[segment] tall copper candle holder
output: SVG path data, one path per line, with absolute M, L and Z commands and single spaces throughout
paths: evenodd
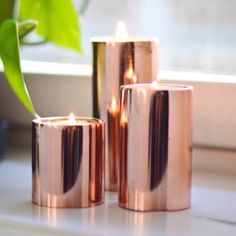
M 152 84 L 142 84 L 122 86 L 121 99 L 121 148 L 120 171 L 119 205 L 124 208 L 140 211 L 151 211 L 158 210 L 163 211 L 184 209 L 190 207 L 191 203 L 191 169 L 192 141 L 192 87 L 183 85 L 157 84 L 156 82 Z
M 115 121 L 119 119 L 120 86 L 125 84 L 144 83 L 151 82 L 156 79 L 158 67 L 158 43 L 157 39 L 123 39 L 108 37 L 101 38 L 92 38 L 93 52 L 93 116 L 102 119 L 107 123 L 107 134 L 105 166 L 105 190 L 117 191 L 118 173 L 118 166 L 120 153 L 119 150 L 119 122 Z M 116 104 L 116 110 L 112 109 L 112 104 Z
M 75 118 L 71 121 L 68 121 L 68 117 L 55 117 L 51 118 L 41 118 L 33 120 L 32 125 L 32 199 L 33 203 L 43 206 L 50 207 L 66 208 L 73 207 L 90 207 L 102 203 L 104 199 L 104 159 L 105 139 L 104 135 L 105 131 L 104 122 L 98 119 L 90 118 Z

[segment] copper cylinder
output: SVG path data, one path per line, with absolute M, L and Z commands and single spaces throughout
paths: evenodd
M 90 207 L 102 203 L 104 199 L 104 177 L 105 131 L 104 122 L 98 119 L 88 118 L 76 118 L 75 124 L 67 124 L 67 117 L 55 117 L 51 118 L 40 118 L 32 121 L 32 200 L 35 204 L 48 207 L 68 208 L 73 207 Z
M 169 211 L 189 208 L 191 204 L 191 181 L 192 159 L 192 92 L 193 88 L 190 86 L 180 85 L 160 84 L 155 83 L 151 84 L 142 84 L 122 86 L 121 90 L 121 148 L 120 171 L 119 205 L 124 208 L 140 211 Z
M 118 174 L 119 158 L 120 154 L 119 147 L 119 123 L 114 121 L 119 119 L 120 86 L 125 84 L 142 83 L 146 83 L 151 82 L 156 79 L 158 68 L 158 39 L 129 41 L 117 41 L 113 38 L 92 38 L 93 50 L 93 113 L 94 117 L 103 119 L 107 124 L 106 132 L 107 132 L 105 167 L 105 190 L 116 191 L 118 190 Z M 115 100 L 117 104 L 117 108 L 115 115 L 110 113 L 112 100 Z M 111 121 L 111 115 L 113 118 Z

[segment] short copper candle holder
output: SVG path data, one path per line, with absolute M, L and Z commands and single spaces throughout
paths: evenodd
M 69 208 L 75 207 L 77 208 L 94 206 L 100 204 L 104 201 L 104 157 L 105 139 L 104 135 L 105 131 L 104 122 L 98 119 L 90 118 L 84 118 L 72 117 L 68 122 L 68 117 L 53 117 L 51 118 L 39 118 L 32 121 L 32 200 L 35 204 L 48 207 Z
M 120 39 L 119 37 L 101 37 L 92 39 L 93 51 L 93 113 L 94 117 L 103 119 L 107 124 L 105 169 L 105 189 L 111 191 L 118 191 L 118 172 L 120 151 L 119 150 L 119 124 L 114 120 L 119 120 L 119 116 L 120 86 L 125 84 L 144 83 L 149 83 L 156 79 L 158 70 L 158 59 L 159 54 L 158 49 L 158 40 L 155 38 L 149 38 L 145 39 L 139 38 L 124 38 Z M 112 105 L 116 104 L 112 109 Z
M 192 138 L 192 93 L 193 89 L 192 86 L 164 84 L 155 82 L 151 84 L 142 84 L 121 86 L 121 116 L 120 120 L 121 130 L 121 148 L 120 171 L 119 205 L 124 208 L 140 211 L 169 211 L 185 209 L 190 207 L 191 203 Z

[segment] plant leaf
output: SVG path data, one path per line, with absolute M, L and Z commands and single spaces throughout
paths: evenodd
M 38 24 L 38 22 L 34 20 L 28 20 L 18 23 L 18 32 L 20 40 L 22 38 L 34 29 Z
M 82 51 L 81 40 L 81 36 L 79 20 L 78 15 L 71 0 L 33 0 L 20 0 L 20 19 L 24 20 L 29 18 L 37 20 L 40 23 L 35 31 L 45 39 L 54 43 L 61 46 L 81 52 Z
M 19 43 L 19 37 L 18 33 L 17 22 L 13 20 L 7 20 L 0 26 L 0 55 L 3 62 L 5 74 L 8 81 L 12 89 L 16 95 L 29 112 L 35 117 L 37 116 L 29 95 L 21 70 L 20 62 Z
M 0 0 L 0 25 L 7 19 L 13 18 L 14 10 L 14 6 L 15 0 Z

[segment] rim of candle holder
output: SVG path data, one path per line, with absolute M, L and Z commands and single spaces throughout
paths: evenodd
M 105 43 L 103 44 L 116 43 L 149 43 L 154 42 L 159 43 L 159 38 L 157 37 L 152 36 L 148 37 L 135 37 L 133 36 L 125 38 L 119 38 L 115 36 L 99 36 L 90 38 L 91 43 Z
M 143 89 L 157 91 L 186 91 L 193 90 L 193 86 L 189 85 L 181 84 L 163 83 L 161 82 L 155 81 L 152 83 L 141 83 L 133 84 L 123 85 L 122 84 L 121 89 Z
M 106 124 L 104 123 L 106 122 L 101 119 L 90 117 L 82 117 L 76 116 L 75 119 L 75 121 L 86 121 L 83 123 L 77 123 L 59 124 L 61 123 L 55 125 L 57 126 L 86 126 L 100 124 Z M 37 118 L 32 120 L 33 123 L 44 125 L 50 125 L 52 121 L 68 121 L 68 116 L 56 116 L 52 117 L 43 117 Z

